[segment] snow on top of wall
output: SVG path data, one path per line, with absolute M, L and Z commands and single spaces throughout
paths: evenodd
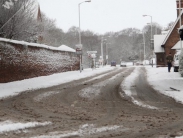
M 61 48 L 60 47 L 62 46 L 58 47 L 48 46 L 49 45 L 35 43 L 31 43 L 23 41 L 13 40 L 12 39 L 0 38 L 0 42 L 8 42 L 16 44 L 24 45 L 36 47 L 44 48 L 53 50 L 64 51 L 71 52 L 75 52 L 75 50 L 67 46 L 65 46 Z
M 58 47 L 58 49 L 63 50 L 67 50 L 72 52 L 76 52 L 76 50 L 65 45 L 62 45 Z

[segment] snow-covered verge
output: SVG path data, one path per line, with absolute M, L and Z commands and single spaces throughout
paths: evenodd
M 109 71 L 113 69 L 115 69 L 109 66 L 106 66 L 106 67 L 94 69 L 95 70 L 89 69 L 84 69 L 80 74 L 80 71 L 73 71 L 61 73 L 53 74 L 53 75 L 37 77 L 29 79 L 22 80 L 20 81 L 16 81 L 8 83 L 0 83 L 0 99 L 5 97 L 10 96 L 16 95 L 24 91 L 36 89 L 43 88 L 51 87 L 52 86 L 57 85 L 71 81 L 76 80 L 94 75 L 107 71 Z M 41 97 L 38 99 L 37 100 L 41 99 Z
M 150 67 L 146 67 L 147 73 L 147 79 L 150 85 L 152 85 L 152 87 L 161 93 L 171 97 L 175 99 L 178 103 L 179 102 L 183 103 L 183 79 L 180 74 L 179 72 L 173 72 L 173 69 L 171 69 L 171 72 L 168 72 L 168 68 L 166 67 L 158 67 L 160 68 L 153 67 L 155 68 Z

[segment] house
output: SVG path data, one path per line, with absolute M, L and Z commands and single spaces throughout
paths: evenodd
M 161 34 L 155 35 L 154 36 L 154 52 L 156 56 L 156 59 L 157 67 L 164 66 L 165 66 L 165 57 L 166 57 L 164 48 L 162 47 L 161 46 L 166 37 L 169 32 L 170 31 L 162 31 Z
M 175 46 L 177 47 L 179 44 L 180 37 L 178 32 L 178 28 L 183 24 L 183 10 L 181 11 L 179 9 L 179 0 L 176 0 L 177 10 L 177 18 L 176 20 L 169 31 L 167 32 L 165 32 L 160 35 L 154 35 L 154 52 L 156 56 L 156 59 L 157 67 L 162 66 L 166 66 L 166 57 L 169 53 L 173 53 L 171 54 L 174 55 L 176 51 Z M 183 7 L 183 0 L 180 0 L 180 6 Z M 180 11 L 180 15 L 179 12 L 179 10 Z M 181 25 L 180 23 L 181 20 Z

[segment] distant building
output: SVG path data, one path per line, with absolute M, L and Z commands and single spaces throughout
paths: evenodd
M 37 21 L 41 23 L 42 22 L 42 18 L 41 14 L 40 5 L 38 3 L 37 12 Z M 38 43 L 42 43 L 43 39 L 42 33 L 38 35 Z M 44 29 L 43 26 L 42 28 L 40 28 L 43 33 Z
M 37 21 L 38 26 L 37 24 L 38 27 L 37 27 L 39 34 L 37 34 L 36 39 L 37 44 L 38 43 L 42 43 L 43 39 L 42 33 L 44 30 L 43 26 L 41 26 L 43 19 L 42 21 L 42 16 L 40 6 L 37 0 L 35 0 L 35 4 L 33 6 L 33 10 L 35 17 L 35 18 Z
M 166 37 L 168 33 L 168 31 L 161 31 L 163 32 L 159 35 L 154 35 L 154 52 L 156 56 L 156 60 L 157 66 L 165 66 L 165 51 L 163 47 L 161 46 Z

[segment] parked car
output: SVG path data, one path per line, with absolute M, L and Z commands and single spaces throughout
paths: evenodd
M 100 64 L 99 62 L 96 62 L 95 65 L 96 68 L 99 68 Z
M 179 50 L 178 52 L 177 50 L 174 56 L 174 60 L 173 58 L 174 62 L 173 64 L 175 65 L 173 65 L 174 67 L 174 72 L 178 72 L 179 68 L 179 60 L 180 52 L 182 51 Z
M 111 64 L 111 66 L 116 66 L 116 61 L 112 61 Z
M 126 67 L 127 65 L 127 63 L 123 61 L 121 61 L 120 66 L 121 67 Z

